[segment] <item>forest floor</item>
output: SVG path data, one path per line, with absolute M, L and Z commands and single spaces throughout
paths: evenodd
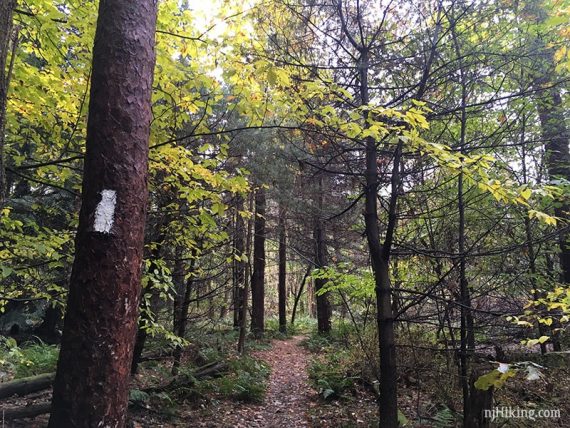
M 318 336 L 295 336 L 285 339 L 277 338 L 250 343 L 249 357 L 238 358 L 235 352 L 218 354 L 217 358 L 224 357 L 229 369 L 214 378 L 208 378 L 189 387 L 150 395 L 140 404 L 132 400 L 129 410 L 129 428 L 163 428 L 186 427 L 221 428 L 356 428 L 377 427 L 377 406 L 374 394 L 360 382 L 355 382 L 344 392 L 324 400 L 323 395 L 327 388 L 336 388 L 330 383 L 322 388 L 321 377 L 333 383 L 334 378 L 328 377 L 322 371 L 335 373 L 336 364 L 347 355 L 340 342 L 329 342 L 327 347 L 317 346 L 323 339 Z M 441 381 L 448 378 L 442 361 L 428 353 L 407 353 L 402 349 L 401 356 L 403 362 L 399 386 L 401 411 L 410 418 L 408 427 L 453 427 L 459 425 L 457 416 L 443 404 L 460 408 L 460 395 L 453 383 Z M 561 427 L 570 411 L 567 399 L 570 394 L 570 370 L 565 353 L 552 353 L 538 362 L 548 367 L 538 381 L 527 382 L 524 370 L 495 392 L 494 407 L 508 406 L 529 409 L 560 409 L 564 418 L 543 419 L 538 422 L 541 427 Z M 168 384 L 172 379 L 169 360 L 160 360 L 143 365 L 133 382 L 131 392 L 144 390 L 148 386 Z M 240 401 L 241 398 L 223 391 L 224 386 L 231 385 L 231 391 L 235 392 L 237 363 L 243 373 L 253 366 L 258 370 L 262 366 L 263 375 L 245 378 L 245 387 L 253 386 L 259 395 L 248 395 L 250 401 Z M 23 397 L 11 397 L 0 401 L 0 408 L 23 407 L 51 401 L 51 391 L 46 390 Z M 6 428 L 44 428 L 50 416 L 45 414 L 32 419 L 22 419 L 1 425 Z M 518 419 L 510 421 L 506 426 L 519 428 L 536 427 L 537 421 Z M 189 350 L 185 362 L 190 373 L 194 370 L 190 362 L 191 358 Z M 346 366 L 341 366 L 343 374 L 355 374 L 354 369 L 345 372 Z M 525 361 L 534 354 L 526 354 Z M 420 370 L 424 376 L 418 381 Z
M 317 356 L 302 345 L 305 336 L 295 336 L 285 339 L 273 339 L 269 348 L 250 352 L 252 357 L 267 364 L 270 369 L 266 393 L 262 401 L 258 403 L 245 402 L 228 399 L 209 399 L 206 403 L 198 401 L 179 406 L 176 417 L 169 422 L 157 414 L 141 413 L 137 414 L 130 413 L 134 428 L 159 427 L 163 428 L 184 427 L 227 428 L 310 428 L 362 427 L 375 426 L 370 422 L 375 420 L 377 407 L 374 398 L 364 391 L 358 393 L 349 400 L 325 402 L 311 385 L 308 370 L 310 363 Z
M 267 391 L 263 402 L 258 404 L 227 401 L 220 402 L 218 406 L 212 407 L 200 415 L 200 421 L 193 421 L 192 426 L 219 428 L 217 427 L 252 428 L 309 427 L 308 412 L 309 405 L 317 399 L 316 393 L 309 385 L 307 367 L 310 358 L 309 352 L 299 345 L 303 337 L 298 336 L 287 340 L 274 340 L 270 349 L 252 352 L 252 356 L 263 361 L 269 365 L 271 372 L 267 385 Z

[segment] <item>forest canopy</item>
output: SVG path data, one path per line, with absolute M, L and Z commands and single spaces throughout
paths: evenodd
M 257 361 L 256 347 L 293 336 L 294 345 L 273 344 L 275 352 L 297 352 L 313 388 L 321 396 L 307 426 L 335 426 L 335 420 L 367 426 L 489 426 L 491 411 L 499 405 L 559 409 L 553 427 L 568 410 L 568 324 L 570 320 L 570 153 L 569 149 L 570 7 L 569 0 L 380 0 L 266 0 L 201 2 L 186 0 L 3 0 L 0 12 L 0 377 L 3 382 L 56 371 L 52 406 L 46 405 L 36 414 L 51 412 L 50 426 L 95 426 L 100 420 L 86 421 L 85 408 L 114 409 L 99 422 L 123 425 L 128 418 L 151 427 L 155 395 L 167 394 L 170 403 L 205 400 L 212 406 L 220 396 L 262 398 L 278 370 L 266 355 Z M 169 415 L 175 425 L 190 426 L 205 415 L 198 410 Z M 285 418 L 258 426 L 300 426 Z M 349 409 L 341 417 L 329 406 L 332 399 Z M 156 375 L 161 385 L 144 382 Z M 302 335 L 306 351 L 296 346 Z M 195 376 L 182 386 L 183 376 Z

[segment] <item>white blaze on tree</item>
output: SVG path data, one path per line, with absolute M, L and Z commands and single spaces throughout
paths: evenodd
M 113 225 L 116 202 L 116 192 L 113 190 L 103 190 L 101 193 L 101 200 L 97 206 L 95 212 L 94 229 L 96 232 L 109 233 Z

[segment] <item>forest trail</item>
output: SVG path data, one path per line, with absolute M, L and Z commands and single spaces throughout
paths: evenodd
M 218 417 L 221 424 L 206 424 L 206 426 L 245 428 L 301 428 L 310 426 L 307 417 L 308 406 L 313 400 L 315 392 L 310 387 L 308 378 L 307 367 L 310 358 L 309 352 L 299 345 L 304 337 L 299 336 L 284 340 L 273 340 L 271 349 L 254 352 L 254 356 L 266 362 L 272 368 L 264 401 L 260 404 L 251 404 L 233 405 L 229 408 L 220 409 Z

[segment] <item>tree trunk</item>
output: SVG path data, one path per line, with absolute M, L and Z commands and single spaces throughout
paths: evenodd
M 137 373 L 139 363 L 140 363 L 148 335 L 147 326 L 152 323 L 151 315 L 154 307 L 156 307 L 159 299 L 157 291 L 151 288 L 147 293 L 151 296 L 147 299 L 145 298 L 146 292 L 145 288 L 142 291 L 142 297 L 139 305 L 140 305 L 139 317 L 131 367 L 131 376 Z M 153 272 L 157 267 L 155 262 L 160 256 L 163 243 L 165 238 L 163 233 L 161 233 L 156 242 L 155 247 L 151 250 L 149 272 Z
M 147 205 L 148 146 L 150 129 L 152 81 L 155 58 L 156 0 L 100 0 L 93 56 L 92 76 L 81 208 L 64 327 L 64 331 L 54 387 L 49 427 L 125 427 L 128 396 L 129 375 L 137 326 L 145 221 Z
M 280 206 L 279 213 L 279 223 L 278 227 L 279 233 L 279 247 L 278 251 L 279 255 L 278 268 L 278 301 L 279 323 L 279 331 L 284 334 L 287 332 L 286 307 L 287 296 L 286 283 L 286 262 L 287 264 L 286 255 L 287 250 L 286 233 L 286 226 L 285 209 Z
M 234 329 L 239 329 L 242 323 L 242 307 L 247 296 L 244 292 L 246 263 L 241 259 L 244 255 L 245 250 L 245 246 L 244 242 L 245 238 L 245 222 L 240 212 L 244 210 L 244 201 L 242 196 L 237 196 L 235 222 L 234 255 L 241 258 L 238 261 L 235 257 L 233 261 L 234 287 L 234 300 L 233 304 L 234 316 Z
M 460 343 L 459 366 L 463 398 L 463 409 L 464 427 L 470 427 L 471 422 L 477 419 L 473 413 L 473 389 L 470 384 L 471 372 L 471 361 L 475 347 L 473 314 L 471 308 L 471 294 L 466 274 L 466 264 L 467 260 L 466 247 L 466 230 L 464 191 L 464 172 L 460 171 L 457 184 L 458 232 L 459 273 L 460 305 Z M 452 37 L 456 56 L 459 63 L 461 94 L 460 136 L 458 144 L 461 154 L 466 154 L 467 106 L 467 89 L 466 72 L 463 64 L 460 46 L 456 33 L 455 25 L 452 21 Z
M 6 179 L 5 138 L 4 139 L 7 100 L 11 66 L 7 67 L 9 52 L 10 54 L 10 41 L 13 35 L 12 31 L 13 13 L 16 4 L 16 0 L 2 0 L 0 7 L 0 206 L 7 196 Z M 12 49 L 12 64 L 14 59 L 15 49 Z
M 301 282 L 299 289 L 295 297 L 294 303 L 292 311 L 291 322 L 291 326 L 295 323 L 297 308 L 308 278 L 311 272 L 312 266 L 312 264 L 309 264 Z
M 525 216 L 524 222 L 525 224 L 525 233 L 527 242 L 526 246 L 528 255 L 529 270 L 531 275 L 530 278 L 530 282 L 532 289 L 533 299 L 536 303 L 541 296 L 538 289 L 537 279 L 538 269 L 537 271 L 536 261 L 537 257 L 533 241 L 531 224 L 529 216 Z M 527 117 L 523 114 L 522 119 L 521 144 L 522 151 L 521 162 L 523 180 L 523 184 L 528 184 L 528 178 L 526 156 L 525 138 L 526 124 Z M 538 322 L 538 328 L 539 338 L 547 334 L 544 324 Z M 540 349 L 542 355 L 547 353 L 547 343 L 539 343 Z M 538 306 L 539 310 L 543 309 L 540 304 Z
M 562 179 L 570 183 L 570 152 L 569 148 L 570 132 L 566 124 L 565 109 L 562 98 L 560 85 L 565 84 L 557 82 L 553 48 L 547 46 L 540 35 L 535 35 L 533 50 L 536 54 L 532 65 L 536 66 L 534 87 L 536 91 L 536 106 L 539 118 L 543 143 L 545 151 L 545 162 L 549 177 L 551 181 Z M 569 218 L 570 206 L 564 197 L 561 202 L 554 210 L 554 215 L 562 219 L 559 225 L 560 232 L 558 238 L 558 243 L 560 250 L 559 256 L 562 282 L 570 285 L 570 248 L 569 235 L 567 229 Z M 547 20 L 548 14 L 539 2 L 529 2 L 525 5 L 527 16 L 536 18 L 537 23 L 542 24 Z
M 252 219 L 249 219 L 247 223 L 247 230 L 245 246 L 245 253 L 248 260 L 245 265 L 245 272 L 243 294 L 244 297 L 242 302 L 240 320 L 241 324 L 240 325 L 239 335 L 237 349 L 238 353 L 243 354 L 245 347 L 245 341 L 247 329 L 248 299 L 251 275 L 251 265 L 250 260 L 252 240 Z M 249 212 L 253 211 L 253 197 L 251 194 L 249 200 Z
M 194 279 L 194 269 L 196 261 L 197 252 L 193 250 L 189 268 L 190 275 L 181 291 L 182 293 L 182 299 L 180 299 L 180 307 L 175 315 L 176 317 L 174 324 L 174 332 L 178 337 L 185 338 L 188 314 L 189 310 Z M 183 348 L 181 346 L 177 346 L 174 351 L 174 360 L 171 374 L 176 375 L 179 369 Z M 184 274 L 182 280 L 184 280 Z
M 265 260 L 265 210 L 266 204 L 265 189 L 260 186 L 255 195 L 255 210 L 253 247 L 254 245 L 253 266 L 253 271 L 251 283 L 252 293 L 252 332 L 256 338 L 262 338 L 264 331 L 264 305 Z
M 377 167 L 377 151 L 376 142 L 370 137 L 366 141 L 366 163 L 365 176 L 366 180 L 365 195 L 365 229 L 375 281 L 377 327 L 379 338 L 380 372 L 379 396 L 380 426 L 384 428 L 394 428 L 398 427 L 396 352 L 394 330 L 394 319 L 392 311 L 391 294 L 391 282 L 389 272 L 389 246 L 381 245 L 379 235 L 377 197 L 378 182 Z M 361 55 L 361 61 L 362 65 L 360 75 L 362 104 L 367 105 L 369 101 L 368 86 L 368 51 L 362 48 Z M 392 178 L 392 188 L 391 209 L 395 207 L 399 177 L 395 176 L 399 167 L 401 150 L 399 145 L 394 158 L 394 171 Z M 392 221 L 386 232 L 388 243 L 388 234 L 393 234 L 394 222 Z
M 324 225 L 322 220 L 323 206 L 323 196 L 322 175 L 319 175 L 317 180 L 317 212 L 314 219 L 314 225 L 313 236 L 314 242 L 315 268 L 319 269 L 326 267 L 326 247 Z M 321 334 L 329 334 L 331 329 L 331 306 L 326 293 L 320 295 L 320 291 L 327 281 L 325 278 L 318 278 L 314 280 L 315 287 L 317 314 L 318 332 Z
M 570 135 L 565 121 L 564 108 L 560 88 L 554 86 L 549 89 L 540 92 L 537 107 L 540 121 L 542 138 L 544 143 L 547 170 L 551 181 L 562 179 L 570 183 L 570 153 L 569 149 Z M 554 215 L 562 220 L 559 226 L 560 232 L 558 238 L 560 266 L 561 270 L 561 281 L 570 285 L 570 246 L 567 225 L 569 219 L 570 205 L 566 202 L 555 205 Z M 552 85 L 552 80 L 540 83 L 546 85 Z M 543 78 L 547 79 L 548 74 Z

